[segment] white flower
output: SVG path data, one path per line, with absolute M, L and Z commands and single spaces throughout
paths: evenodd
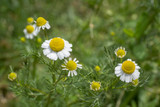
M 126 52 L 124 47 L 120 47 L 116 49 L 115 52 L 116 56 L 120 58 L 123 58 L 126 54 L 128 52 Z
M 73 61 L 72 58 L 69 58 L 68 62 L 65 58 L 65 64 L 61 66 L 64 68 L 61 70 L 68 70 L 69 71 L 68 76 L 69 76 L 77 75 L 77 71 L 76 73 L 77 68 L 78 68 L 82 69 L 82 65 L 77 63 L 79 62 L 75 57 Z
M 35 23 L 34 25 L 27 25 L 23 32 L 24 32 L 26 38 L 29 39 L 33 39 L 34 37 L 35 35 L 36 37 L 39 32 L 39 30 L 34 27 L 36 27 Z
M 71 44 L 67 41 L 59 37 L 54 37 L 56 38 L 53 38 L 49 40 L 45 40 L 41 46 L 43 49 L 44 47 L 43 54 L 45 55 L 50 59 L 54 60 L 54 61 L 58 59 L 59 58 L 61 60 L 70 56 L 70 52 L 72 51 L 71 46 L 72 48 L 72 44 Z
M 40 30 L 42 27 L 43 31 L 46 27 L 46 29 L 50 29 L 50 26 L 48 21 L 42 17 L 38 17 L 36 21 L 35 20 L 36 25 L 36 29 Z
M 116 66 L 115 69 L 115 73 L 117 77 L 120 77 L 120 80 L 123 81 L 128 82 L 126 83 L 132 82 L 132 80 L 138 79 L 140 75 L 139 69 L 141 68 L 135 63 L 135 62 L 130 59 L 128 59 L 122 63 L 118 64 L 117 68 Z

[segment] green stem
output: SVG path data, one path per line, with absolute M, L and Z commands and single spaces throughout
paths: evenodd
M 121 64 L 123 62 L 123 58 L 119 58 L 121 59 Z
M 17 80 L 16 79 L 17 84 L 19 84 L 22 88 L 23 86 L 33 91 L 39 92 L 40 93 L 44 95 L 46 95 L 48 94 L 38 89 L 32 87 L 27 84 L 23 84 L 21 83 Z
M 44 34 L 47 40 L 48 40 L 48 38 L 45 28 L 44 30 Z
M 33 79 L 35 79 L 36 73 L 36 67 L 37 61 L 37 57 L 34 57 L 33 67 L 32 74 Z

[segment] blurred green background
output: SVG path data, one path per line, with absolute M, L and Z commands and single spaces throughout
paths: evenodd
M 23 30 L 27 24 L 27 18 L 32 17 L 36 20 L 37 17 L 41 16 L 48 20 L 52 28 L 46 33 L 50 38 L 54 36 L 62 37 L 67 40 L 73 44 L 73 50 L 74 54 L 73 56 L 78 58 L 84 64 L 88 66 L 94 67 L 94 65 L 98 64 L 104 60 L 104 46 L 108 49 L 114 49 L 119 46 L 123 46 L 127 49 L 127 54 L 125 58 L 130 58 L 136 61 L 146 74 L 149 74 L 149 78 L 146 84 L 142 87 L 137 88 L 136 90 L 127 92 L 123 95 L 121 103 L 122 107 L 160 107 L 160 35 L 160 0 L 0 0 L 0 68 L 0 106 L 4 107 L 9 106 L 18 106 L 18 103 L 26 103 L 20 100 L 13 101 L 15 95 L 12 92 L 8 91 L 6 95 L 7 103 L 4 103 L 3 98 L 3 91 L 8 89 L 8 82 L 7 76 L 10 70 L 9 66 L 12 65 L 16 71 L 21 68 L 23 61 L 21 54 L 22 48 L 17 48 L 23 43 L 20 43 L 20 37 L 24 36 Z M 110 100 L 110 105 L 105 105 L 111 107 L 117 103 L 117 99 L 110 96 L 108 100 Z M 118 91 L 119 95 L 121 95 L 121 91 Z M 43 40 L 43 42 L 45 37 L 41 36 Z

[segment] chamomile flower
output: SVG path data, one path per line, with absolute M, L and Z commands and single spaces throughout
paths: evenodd
M 98 72 L 99 71 L 102 69 L 97 65 L 98 66 L 95 66 L 94 70 Z
M 120 77 L 120 80 L 128 83 L 131 82 L 133 81 L 131 80 L 135 80 L 139 78 L 140 74 L 139 70 L 140 68 L 135 62 L 130 59 L 128 59 L 122 63 L 118 64 L 117 68 L 116 66 L 115 69 L 115 73 L 117 77 Z
M 28 24 L 32 24 L 34 21 L 35 20 L 31 17 L 28 17 L 27 20 Z
M 17 74 L 15 72 L 11 72 L 8 76 L 8 79 L 12 81 L 16 79 L 17 78 Z
M 35 29 L 36 25 L 27 25 L 23 32 L 24 32 L 26 38 L 29 39 L 33 39 L 35 35 L 36 37 L 37 35 L 39 32 L 39 30 L 37 29 Z
M 61 60 L 70 56 L 70 52 L 72 51 L 71 46 L 72 48 L 72 44 L 71 44 L 67 41 L 59 37 L 54 37 L 56 38 L 53 38 L 49 40 L 45 40 L 41 46 L 43 49 L 44 47 L 43 54 L 45 55 L 50 59 L 54 60 L 54 61 L 58 59 L 59 59 Z
M 65 58 L 65 63 L 63 66 L 62 64 L 63 70 L 68 70 L 69 71 L 68 76 L 69 76 L 77 75 L 77 71 L 76 73 L 77 68 L 78 68 L 82 69 L 82 65 L 77 63 L 79 62 L 75 57 L 73 61 L 72 58 L 69 58 L 68 62 Z
M 90 85 L 90 89 L 94 91 L 96 91 L 100 90 L 101 84 L 102 83 L 98 82 L 93 81 Z
M 115 52 L 116 56 L 120 58 L 123 58 L 126 54 L 128 52 L 126 52 L 124 47 L 120 47 L 116 49 Z
M 35 22 L 36 24 L 36 28 L 40 30 L 42 27 L 43 31 L 46 27 L 46 29 L 50 29 L 50 26 L 48 21 L 42 17 L 38 17 L 36 21 Z
M 24 43 L 26 41 L 25 37 L 21 37 L 20 40 L 20 41 Z

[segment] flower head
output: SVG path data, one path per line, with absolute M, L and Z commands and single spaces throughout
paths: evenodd
M 98 72 L 99 71 L 102 69 L 97 65 L 98 66 L 95 66 L 94 70 Z
M 125 56 L 127 52 L 126 53 L 125 48 L 121 47 L 120 47 L 116 49 L 115 52 L 116 56 L 120 58 L 123 58 Z
M 35 20 L 31 17 L 28 17 L 27 20 L 28 24 L 32 24 L 34 21 Z
M 26 41 L 25 37 L 21 37 L 20 40 L 21 42 L 25 42 Z
M 36 23 L 36 28 L 40 30 L 42 27 L 43 31 L 46 27 L 46 29 L 50 29 L 50 26 L 48 21 L 42 17 L 38 17 L 35 23 Z
M 136 86 L 139 84 L 139 80 L 137 79 L 133 80 L 132 79 L 132 83 L 135 87 Z
M 93 81 L 90 85 L 90 89 L 94 91 L 96 91 L 100 90 L 101 84 L 102 83 L 98 82 Z
M 40 30 L 36 29 L 35 30 L 35 25 L 27 25 L 25 29 L 24 30 L 25 37 L 28 39 L 33 39 L 35 35 L 36 37 L 37 35 L 38 34 Z
M 110 34 L 111 36 L 115 36 L 115 32 L 111 31 Z
M 118 64 L 117 68 L 116 66 L 115 69 L 115 73 L 118 78 L 120 75 L 120 80 L 123 81 L 128 82 L 126 83 L 132 82 L 132 80 L 138 79 L 140 74 L 139 70 L 140 68 L 135 62 L 130 59 L 128 59 L 122 63 Z
M 59 37 L 54 37 L 56 38 L 53 38 L 49 40 L 45 40 L 45 43 L 44 41 L 41 47 L 44 48 L 43 53 L 45 55 L 49 58 L 55 61 L 56 60 L 59 58 L 61 60 L 70 56 L 70 52 L 72 51 L 71 46 L 72 48 L 72 44 L 71 44 L 67 41 Z
M 73 61 L 72 58 L 69 58 L 68 62 L 65 58 L 65 64 L 62 65 L 63 69 L 64 70 L 68 70 L 69 71 L 68 76 L 69 76 L 77 75 L 77 71 L 76 73 L 77 68 L 78 68 L 82 69 L 82 65 L 77 63 L 79 62 L 75 57 Z
M 17 78 L 17 74 L 15 72 L 11 72 L 8 76 L 8 79 L 12 81 L 16 79 Z
M 37 42 L 40 43 L 42 42 L 42 40 L 39 36 L 39 38 L 37 38 Z

